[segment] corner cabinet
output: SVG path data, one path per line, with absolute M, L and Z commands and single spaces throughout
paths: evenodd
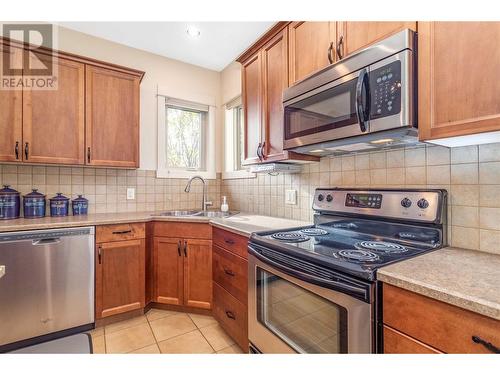
M 267 162 L 292 161 L 315 161 L 320 160 L 313 156 L 297 154 L 283 150 L 284 125 L 283 104 L 283 90 L 288 87 L 288 30 L 285 22 L 284 25 L 278 24 L 278 29 L 274 28 L 257 43 L 258 47 L 253 47 L 238 60 L 242 65 L 242 98 L 244 113 L 245 144 L 243 164 L 247 165 Z
M 140 77 L 105 68 L 87 65 L 86 70 L 86 130 L 87 164 L 95 166 L 107 166 L 139 168 L 139 89 Z
M 5 61 L 22 58 L 23 50 L 30 50 L 30 59 L 47 64 L 53 63 L 57 72 L 57 89 L 43 90 L 34 90 L 28 87 L 14 90 L 0 90 L 0 162 L 12 162 L 71 165 L 86 165 L 131 168 L 139 168 L 139 120 L 140 113 L 139 100 L 140 90 L 139 85 L 144 73 L 139 71 L 67 53 L 41 48 L 35 50 L 30 46 L 25 46 L 0 36 L 0 65 Z
M 500 49 L 491 47 L 500 45 L 500 22 L 419 22 L 418 48 L 419 110 L 419 132 L 421 140 L 431 140 L 500 130 L 500 82 L 497 78 L 500 61 Z

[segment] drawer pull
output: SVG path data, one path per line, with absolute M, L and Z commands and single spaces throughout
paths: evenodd
M 484 340 L 477 336 L 472 336 L 472 341 L 475 343 L 483 345 L 485 348 L 494 353 L 499 354 L 500 354 L 500 348 L 497 347 L 491 343 Z
M 234 240 L 225 238 L 225 240 L 224 238 L 225 243 L 232 245 L 236 244 L 235 243 L 235 242 Z
M 228 310 L 225 311 L 227 317 L 230 319 L 235 320 L 236 318 L 233 312 L 232 312 Z
M 98 263 L 101 264 L 102 264 L 102 246 L 99 245 L 98 248 Z
M 225 275 L 226 274 L 230 276 L 235 276 L 235 274 L 232 270 L 224 268 Z
M 124 230 L 122 231 L 113 231 L 112 234 L 125 234 L 130 233 L 133 231 L 131 230 Z
M 181 241 L 179 240 L 177 245 L 178 255 L 180 258 L 181 254 Z

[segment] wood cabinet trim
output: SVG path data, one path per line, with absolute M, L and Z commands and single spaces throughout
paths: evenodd
M 383 327 L 384 335 L 384 353 L 389 354 L 443 354 L 442 352 L 407 335 L 388 326 L 384 325 Z

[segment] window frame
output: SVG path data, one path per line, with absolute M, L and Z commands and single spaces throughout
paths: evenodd
M 206 179 L 216 179 L 216 158 L 215 153 L 216 147 L 215 143 L 216 121 L 216 114 L 215 99 L 201 96 L 199 97 L 194 96 L 189 98 L 177 97 L 165 94 L 158 87 L 158 99 L 157 128 L 158 132 L 157 163 L 157 177 L 162 178 L 189 178 L 198 175 Z M 168 107 L 190 110 L 192 111 L 205 112 L 204 126 L 202 126 L 202 141 L 200 158 L 205 167 L 203 170 L 171 167 L 167 165 L 167 144 L 166 140 L 167 132 L 167 124 L 166 120 Z

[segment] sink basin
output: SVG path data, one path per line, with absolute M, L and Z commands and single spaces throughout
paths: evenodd
M 190 210 L 169 210 L 171 211 L 166 211 L 159 214 L 159 216 L 178 217 L 191 217 L 196 216 L 200 217 L 221 218 L 230 217 L 240 212 L 234 211 L 225 212 L 219 211 L 212 211 Z
M 171 211 L 166 211 L 159 214 L 159 216 L 163 216 L 180 217 L 193 216 L 198 214 L 202 211 L 198 210 L 169 210 Z
M 223 218 L 232 216 L 239 213 L 238 211 L 230 211 L 226 212 L 218 211 L 200 211 L 199 213 L 194 216 L 198 216 L 210 217 L 219 218 Z

